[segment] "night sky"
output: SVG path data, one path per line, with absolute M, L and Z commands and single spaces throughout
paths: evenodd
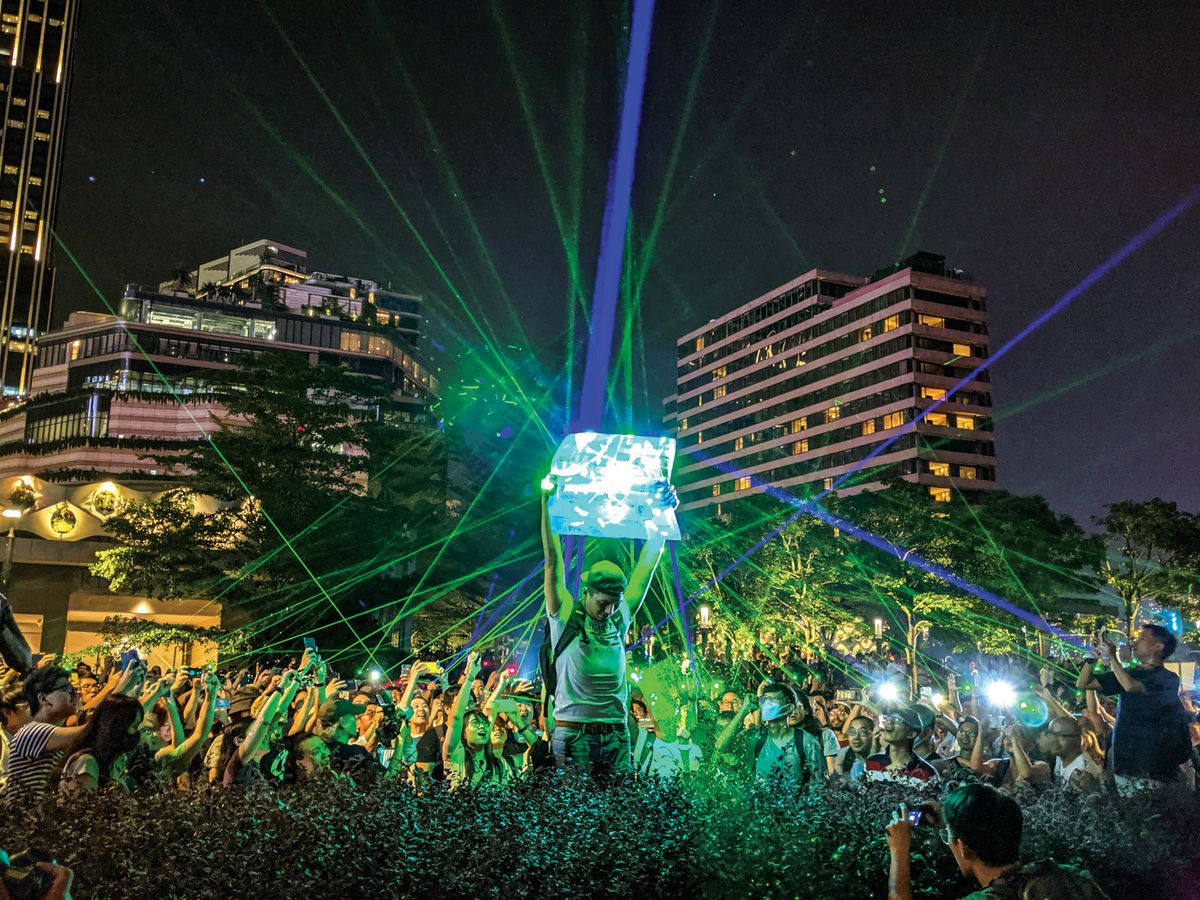
M 655 21 L 634 199 L 633 245 L 642 248 L 663 196 L 666 210 L 641 297 L 649 378 L 637 416 L 653 423 L 672 384 L 677 336 L 813 267 L 866 275 L 919 248 L 941 253 L 988 288 L 993 348 L 1009 338 L 1200 180 L 1200 4 L 1068 3 L 694 3 L 660 0 Z M 582 266 L 590 289 L 617 110 L 628 10 L 622 3 L 432 2 L 109 2 L 83 6 L 60 206 L 59 234 L 100 289 L 116 297 L 126 282 L 155 283 L 241 243 L 264 237 L 309 250 L 311 268 L 371 277 L 425 294 L 433 333 L 471 339 L 457 302 L 405 224 L 406 213 L 472 311 L 485 313 L 503 339 L 533 346 L 546 373 L 562 371 L 568 265 L 516 85 L 525 85 L 554 193 L 570 230 L 576 219 Z M 1009 491 L 1045 494 L 1056 508 L 1086 521 L 1108 501 L 1163 496 L 1200 511 L 1196 445 L 1200 439 L 1200 209 L 1193 210 L 996 365 L 993 374 L 999 480 Z M 61 253 L 57 319 L 101 304 Z M 509 30 L 514 57 L 506 56 L 499 21 Z M 679 139 L 690 88 L 693 111 Z

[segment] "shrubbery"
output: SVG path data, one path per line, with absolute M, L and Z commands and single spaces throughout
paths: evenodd
M 0 846 L 14 852 L 29 847 L 47 850 L 75 869 L 78 897 L 349 897 L 576 897 L 601 895 L 686 898 L 775 896 L 851 900 L 886 896 L 887 853 L 883 826 L 896 802 L 914 799 L 912 792 L 877 785 L 868 790 L 828 789 L 819 797 L 753 802 L 733 786 L 641 786 L 604 792 L 566 781 L 548 785 L 522 785 L 511 791 L 454 796 L 438 791 L 419 797 L 401 783 L 362 792 L 343 782 L 257 795 L 210 793 L 126 797 L 110 793 L 54 803 L 36 815 L 0 808 Z M 1194 804 L 1158 807 L 1147 801 L 1073 800 L 1047 794 L 1026 809 L 1026 858 L 1052 858 L 1087 868 L 1111 896 L 1155 900 L 1196 897 L 1200 878 L 1200 812 Z M 914 844 L 916 888 L 921 897 L 960 897 L 969 892 L 937 835 L 930 830 Z

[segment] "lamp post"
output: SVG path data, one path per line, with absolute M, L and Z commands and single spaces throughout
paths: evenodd
M 0 591 L 7 595 L 11 579 L 12 561 L 15 538 L 15 526 L 24 513 L 20 508 L 7 507 L 0 513 L 8 522 L 9 526 L 6 544 L 6 551 L 2 569 L 0 573 Z
M 710 640 L 711 618 L 711 608 L 707 605 L 702 605 L 699 610 L 699 621 L 700 639 L 702 651 L 702 656 L 707 659 Z

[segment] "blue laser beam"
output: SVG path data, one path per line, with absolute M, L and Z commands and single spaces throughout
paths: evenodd
M 625 239 L 628 223 L 655 0 L 634 0 L 629 54 L 616 151 L 611 169 L 592 304 L 592 315 L 582 387 L 579 394 L 580 410 L 573 431 L 600 430 L 606 404 L 608 371 L 611 359 L 619 289 L 624 261 Z

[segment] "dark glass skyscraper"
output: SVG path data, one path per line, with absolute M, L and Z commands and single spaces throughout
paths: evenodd
M 0 126 L 0 239 L 6 252 L 0 276 L 0 371 L 5 395 L 23 394 L 28 391 L 38 335 L 49 329 L 55 273 L 48 263 L 52 245 L 75 30 L 81 0 L 0 0 L 0 90 L 4 113 Z

